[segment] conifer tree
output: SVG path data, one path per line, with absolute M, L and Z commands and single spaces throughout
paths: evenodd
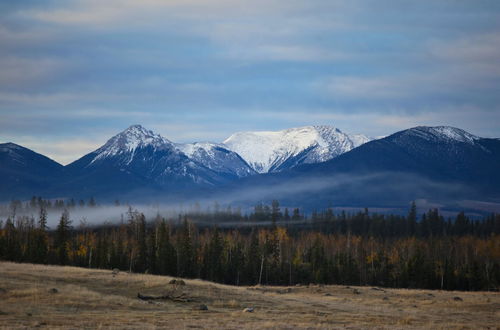
M 407 236 L 414 235 L 417 224 L 416 219 L 417 221 L 417 209 L 415 201 L 413 201 L 410 208 L 407 218 L 407 223 L 406 234 Z
M 207 275 L 209 280 L 214 281 L 221 281 L 224 276 L 223 272 L 222 259 L 223 250 L 224 248 L 222 239 L 219 232 L 217 226 L 213 231 L 211 237 L 207 250 L 207 260 L 205 261 L 205 265 L 208 270 Z
M 33 262 L 38 263 L 46 263 L 47 261 L 48 248 L 47 225 L 47 212 L 45 206 L 41 204 L 38 223 L 38 227 L 35 231 L 34 244 L 35 248 L 34 249 Z
M 145 272 L 148 268 L 148 252 L 146 238 L 146 223 L 144 214 L 141 213 L 137 220 L 137 226 L 138 230 L 137 235 L 137 248 L 138 246 L 137 254 L 136 271 L 141 272 Z
M 177 244 L 178 250 L 178 255 L 177 259 L 178 267 L 178 275 L 184 277 L 193 277 L 195 274 L 195 254 L 193 245 L 192 241 L 191 226 L 186 217 L 182 227 L 180 230 L 180 235 L 178 235 L 178 240 Z
M 66 208 L 62 213 L 59 223 L 56 230 L 55 246 L 57 253 L 58 263 L 62 265 L 66 265 L 69 260 L 68 253 L 70 234 L 70 228 L 71 222 L 69 213 Z
M 158 238 L 159 245 L 158 248 L 157 269 L 159 274 L 175 276 L 177 275 L 177 254 L 171 242 L 170 235 L 170 230 L 164 220 L 159 223 Z

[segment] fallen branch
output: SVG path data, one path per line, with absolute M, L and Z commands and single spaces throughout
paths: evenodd
M 150 300 L 170 300 L 176 302 L 191 302 L 192 300 L 188 298 L 183 297 L 182 295 L 180 296 L 172 296 L 168 295 L 156 296 L 149 296 L 138 293 L 137 295 L 138 299 L 149 301 Z

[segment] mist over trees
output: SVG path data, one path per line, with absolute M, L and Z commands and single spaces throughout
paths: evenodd
M 315 283 L 460 290 L 497 290 L 500 283 L 500 215 L 495 214 L 473 221 L 462 212 L 447 220 L 434 208 L 419 217 L 414 203 L 406 216 L 374 214 L 367 211 L 335 214 L 332 209 L 314 213 L 307 219 L 299 209 L 282 209 L 276 200 L 269 205 L 257 204 L 251 213 L 243 215 L 239 209 L 222 208 L 216 203 L 211 213 L 206 213 L 195 207 L 191 212 L 174 219 L 167 219 L 159 215 L 150 219 L 130 206 L 122 223 L 92 228 L 84 223 L 76 224 L 71 220 L 70 208 L 63 202 L 60 219 L 56 229 L 48 232 L 46 223 L 48 204 L 35 198 L 32 207 L 39 207 L 38 218 L 15 214 L 17 204 L 10 206 L 12 213 L 6 220 L 0 222 L 0 258 L 4 260 L 108 269 L 116 268 L 128 271 L 205 279 L 222 283 L 241 285 L 267 284 L 286 285 Z M 213 225 L 217 220 L 238 221 L 243 225 L 220 226 Z M 261 222 L 265 225 L 255 226 L 254 222 L 244 225 L 248 221 Z M 96 201 L 84 203 L 90 207 L 96 207 Z

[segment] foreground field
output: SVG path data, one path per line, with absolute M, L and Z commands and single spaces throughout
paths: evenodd
M 369 327 L 390 328 L 483 328 L 498 329 L 500 322 L 500 294 L 488 292 L 444 292 L 420 290 L 388 289 L 367 287 L 325 286 L 318 285 L 286 287 L 233 287 L 197 280 L 185 280 L 186 285 L 171 285 L 171 277 L 124 273 L 113 274 L 110 270 L 96 270 L 77 268 L 0 262 L 0 328 L 93 328 L 139 329 L 173 328 L 179 329 L 194 328 L 365 328 Z M 137 298 L 138 293 L 150 296 L 167 296 L 175 299 L 142 300 Z M 254 312 L 243 312 L 248 307 L 253 308 Z M 200 305 L 204 305 L 209 309 L 201 310 Z

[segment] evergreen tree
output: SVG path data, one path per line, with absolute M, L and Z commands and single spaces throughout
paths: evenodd
M 217 227 L 213 230 L 210 241 L 207 248 L 207 253 L 205 263 L 207 278 L 212 281 L 222 281 L 224 277 L 223 270 L 222 259 L 224 247 L 222 239 L 219 232 Z
M 417 224 L 417 209 L 415 201 L 413 201 L 410 208 L 407 218 L 407 222 L 406 233 L 407 236 L 415 235 L 415 232 Z
M 272 202 L 271 215 L 271 219 L 274 227 L 275 225 L 276 227 L 276 222 L 280 220 L 281 216 L 280 207 L 278 200 L 273 200 Z
M 34 244 L 34 249 L 33 262 L 38 263 L 47 263 L 48 248 L 47 225 L 47 212 L 45 206 L 41 204 L 39 214 L 38 227 L 35 231 Z
M 62 265 L 66 265 L 69 261 L 68 252 L 69 246 L 70 232 L 70 228 L 71 222 L 69 213 L 66 208 L 62 213 L 59 223 L 56 230 L 55 247 L 57 253 L 58 263 Z
M 158 248 L 157 269 L 159 274 L 175 276 L 177 275 L 177 254 L 174 247 L 171 242 L 170 235 L 170 230 L 164 220 L 159 225 L 158 236 L 158 240 L 159 244 Z
M 148 263 L 148 251 L 146 239 L 146 222 L 144 214 L 141 213 L 137 219 L 137 249 L 138 247 L 137 260 L 135 270 L 139 272 L 145 272 L 148 268 L 149 264 Z
M 183 225 L 178 236 L 177 248 L 178 254 L 177 261 L 178 265 L 177 269 L 178 271 L 178 275 L 184 277 L 194 277 L 196 272 L 195 263 L 195 253 L 192 240 L 191 225 L 185 217 Z

